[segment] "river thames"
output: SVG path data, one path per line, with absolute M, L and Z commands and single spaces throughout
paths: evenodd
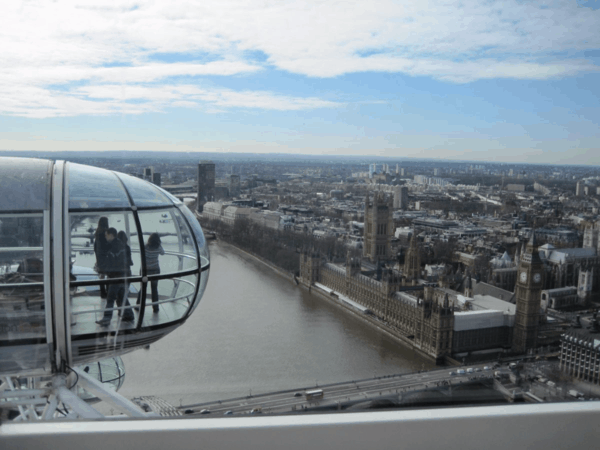
M 138 350 L 123 357 L 126 373 L 125 383 L 119 392 L 128 398 L 145 395 L 156 395 L 175 405 L 189 404 L 281 390 L 433 368 L 433 364 L 352 315 L 297 286 L 262 264 L 226 244 L 213 241 L 210 245 L 211 267 L 208 286 L 197 309 L 184 325 L 146 350 Z

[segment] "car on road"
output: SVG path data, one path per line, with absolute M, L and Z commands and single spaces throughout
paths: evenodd
M 487 371 L 491 370 L 490 366 L 484 366 L 483 370 Z
M 452 371 L 451 372 L 450 370 L 449 375 L 452 376 L 456 375 L 456 372 Z
M 472 368 L 468 368 L 466 371 L 466 373 L 473 373 L 474 371 L 474 369 Z
M 262 408 L 258 407 L 254 408 L 250 411 L 250 414 L 258 414 L 262 413 Z
M 202 409 L 200 412 L 200 414 L 210 414 L 210 410 L 208 409 Z
M 458 369 L 457 372 L 458 375 L 464 375 L 466 373 L 464 369 Z
M 224 415 L 231 415 L 234 413 L 230 410 L 229 410 L 225 412 Z
M 294 397 L 301 397 L 302 395 L 302 393 L 300 392 L 296 392 L 294 395 Z
M 478 367 L 473 370 L 476 372 L 481 372 L 482 370 L 482 369 Z

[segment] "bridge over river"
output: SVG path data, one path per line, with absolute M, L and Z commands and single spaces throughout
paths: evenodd
M 414 393 L 431 389 L 451 396 L 453 388 L 475 382 L 492 386 L 493 374 L 492 370 L 483 370 L 483 366 L 470 366 L 474 371 L 467 374 L 464 366 L 465 373 L 450 375 L 450 372 L 456 373 L 456 369 L 446 368 L 407 374 L 398 374 L 344 382 L 293 389 L 258 395 L 181 406 L 177 409 L 180 414 L 202 414 L 208 417 L 213 416 L 267 413 L 279 414 L 306 411 L 342 410 L 359 408 L 369 402 L 383 402 L 389 404 L 400 404 Z M 306 392 L 322 391 L 322 398 L 307 398 Z M 498 394 L 493 400 L 495 402 L 502 401 L 502 395 Z

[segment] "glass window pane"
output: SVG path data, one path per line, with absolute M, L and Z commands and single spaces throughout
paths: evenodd
M 32 215 L 6 214 L 0 216 L 0 284 L 20 284 L 43 283 L 43 249 L 42 245 L 43 235 L 43 220 L 42 215 Z
M 133 213 L 126 211 L 120 212 L 70 213 L 72 275 L 76 278 L 71 281 L 81 281 L 98 278 L 98 276 L 109 276 L 114 278 L 136 276 L 140 276 L 141 264 L 137 230 Z M 97 231 L 102 222 L 109 228 L 114 228 L 118 234 L 118 242 L 108 243 L 105 233 Z M 124 258 L 119 258 L 120 254 Z
M 171 200 L 166 196 L 154 185 L 148 182 L 132 176 L 120 173 L 118 175 L 132 198 L 134 203 L 138 207 L 159 206 L 163 205 L 168 206 L 173 206 Z
M 190 315 L 193 312 L 200 302 L 207 285 L 209 277 L 209 274 L 210 270 L 206 270 L 200 273 L 200 284 L 198 292 L 198 295 L 197 295 L 190 311 Z
M 71 248 L 71 303 L 72 319 L 71 328 L 73 336 L 121 328 L 135 328 L 135 321 L 125 321 L 137 317 L 132 307 L 126 307 L 136 300 L 140 284 L 130 283 L 126 278 L 140 276 L 141 268 L 138 235 L 133 212 L 124 211 L 104 213 L 70 213 Z M 118 236 L 113 239 L 98 229 L 114 228 Z M 78 286 L 77 283 L 92 280 L 106 281 L 92 286 Z
M 34 159 L 14 158 L 0 158 L 0 211 L 31 210 L 47 210 L 49 206 L 50 176 L 52 164 L 50 161 Z
M 166 274 L 180 272 L 197 268 L 196 254 L 189 230 L 181 216 L 175 208 L 151 211 L 142 211 L 138 212 L 144 240 L 146 259 L 149 274 L 158 273 Z
M 147 285 L 145 310 L 143 322 L 143 326 L 151 326 L 176 321 L 183 318 L 193 302 L 197 279 L 197 275 L 190 275 L 183 277 L 179 277 L 175 276 L 169 279 L 155 280 L 150 279 Z
M 72 163 L 68 163 L 69 197 L 69 209 L 76 209 L 119 208 L 131 206 L 125 191 L 116 175 L 109 171 L 102 169 Z
M 27 285 L 18 285 L 4 286 L 0 282 L 0 341 L 10 340 L 17 340 L 37 338 L 45 338 L 45 320 L 44 297 L 44 289 L 43 284 L 35 285 L 31 286 Z
M 138 311 L 136 305 L 141 283 L 132 283 L 122 279 L 106 279 L 107 283 L 89 286 L 72 287 L 70 291 L 71 305 L 71 332 L 72 336 L 87 334 L 93 334 L 120 329 L 133 329 L 137 324 Z M 101 295 L 102 288 L 106 293 L 106 297 Z
M 200 225 L 198 221 L 192 212 L 185 206 L 181 206 L 179 210 L 186 218 L 196 238 L 197 243 L 199 248 L 201 263 L 201 267 L 206 267 L 209 263 L 210 257 L 207 243 Z
M 0 346 L 0 372 L 6 373 L 10 372 L 15 373 L 21 373 L 30 370 L 38 370 L 42 367 L 50 368 L 50 354 L 48 346 L 45 342 L 45 338 L 39 337 L 36 344 L 25 344 Z M 0 337 L 0 343 L 6 338 L 5 334 Z
M 157 186 L 155 187 L 158 189 L 166 196 L 176 205 L 180 205 L 183 204 L 181 200 L 180 200 L 176 197 L 162 188 Z
M 43 220 L 41 214 L 5 214 L 0 216 L 0 248 L 7 249 L 11 247 L 31 247 L 42 248 L 43 244 Z
M 175 224 L 180 234 L 180 252 L 187 256 L 182 258 L 180 263 L 183 271 L 198 269 L 198 261 L 196 251 L 196 247 L 194 244 L 194 240 L 192 236 L 192 232 L 186 221 L 178 209 L 173 209 L 172 213 L 175 220 Z
M 46 320 L 44 283 L 44 263 L 42 242 L 43 236 L 43 219 L 41 215 L 21 214 L 0 214 L 0 372 L 27 370 L 48 366 L 49 355 L 47 346 L 41 344 L 46 341 Z M 16 342 L 23 340 L 32 340 L 26 346 Z M 9 343 L 15 341 L 15 346 Z

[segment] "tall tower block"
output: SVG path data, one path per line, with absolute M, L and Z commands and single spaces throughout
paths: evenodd
M 411 240 L 409 248 L 405 257 L 405 260 L 403 272 L 403 280 L 405 285 L 415 285 L 420 276 L 421 265 L 420 258 L 420 250 L 418 244 L 418 239 L 414 230 Z
M 364 239 L 363 256 L 373 261 L 391 259 L 391 241 L 393 226 L 393 201 L 392 197 L 386 198 L 383 192 L 379 191 L 374 193 L 372 200 L 368 192 L 365 201 L 365 216 Z
M 215 196 L 215 164 L 211 161 L 200 161 L 198 165 L 198 182 L 197 205 L 197 212 L 203 212 L 203 207 L 206 202 L 214 201 Z
M 544 286 L 544 281 L 545 273 L 543 263 L 539 255 L 537 241 L 534 231 L 521 258 L 517 276 L 516 291 L 516 310 L 515 323 L 513 331 L 513 351 L 520 353 L 525 353 L 528 349 L 535 348 L 537 344 L 537 336 L 540 317 L 541 293 Z

